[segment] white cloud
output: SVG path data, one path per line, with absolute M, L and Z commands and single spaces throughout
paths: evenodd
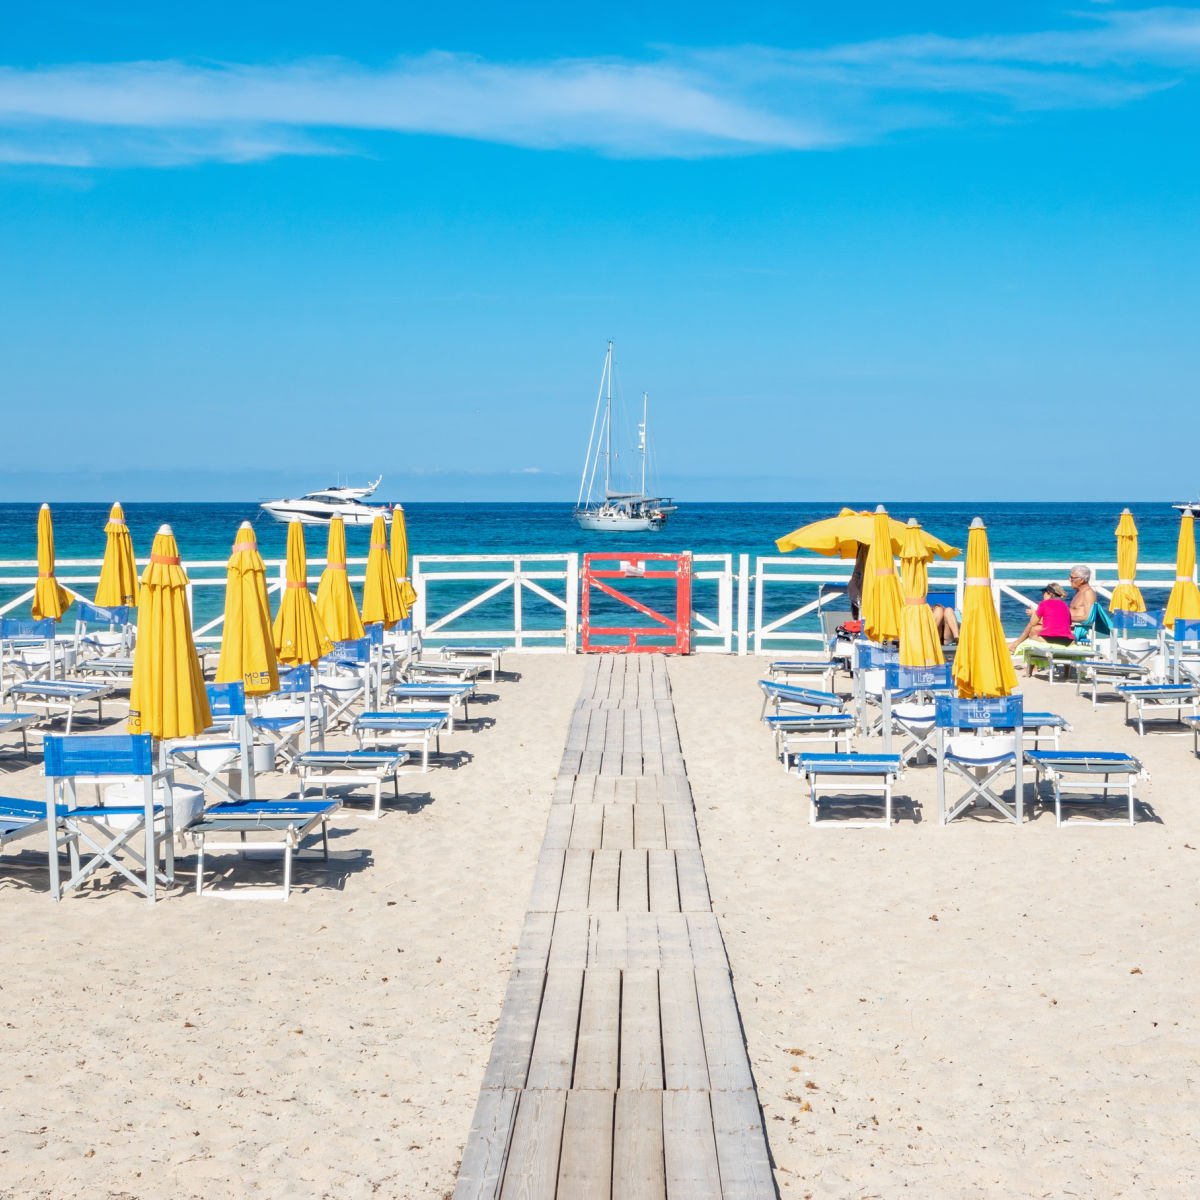
M 471 56 L 436 53 L 401 59 L 380 70 L 335 58 L 271 66 L 166 61 L 0 68 L 0 164 L 176 166 L 199 161 L 245 162 L 278 156 L 361 152 L 364 134 L 384 132 L 450 136 L 539 149 L 577 149 L 616 156 L 687 157 L 750 152 L 810 150 L 871 141 L 891 132 L 1021 111 L 1123 104 L 1171 84 L 1200 65 L 1200 11 L 1176 7 L 1127 11 L 1106 9 L 1081 17 L 1077 29 L 967 38 L 919 35 L 800 50 L 756 46 L 703 50 L 666 49 L 652 59 L 568 59 L 531 63 L 498 63 Z

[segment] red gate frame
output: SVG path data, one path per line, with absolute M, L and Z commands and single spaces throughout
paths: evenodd
M 691 649 L 692 558 L 690 553 L 631 552 L 591 552 L 584 555 L 581 579 L 581 645 L 583 653 L 648 653 L 689 654 Z M 676 585 L 676 611 L 673 618 L 660 613 L 605 582 L 609 579 L 634 579 L 674 580 Z M 592 627 L 590 616 L 590 600 L 593 588 L 641 613 L 661 627 Z M 628 637 L 627 645 L 595 645 L 594 636 Z M 643 644 L 641 638 L 662 637 L 667 634 L 674 636 L 674 643 L 668 646 Z M 647 569 L 647 563 L 671 564 L 668 569 Z M 603 562 L 618 563 L 618 567 L 602 568 L 595 565 Z

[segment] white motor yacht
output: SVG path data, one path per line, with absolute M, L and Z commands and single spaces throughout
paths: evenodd
M 335 486 L 311 492 L 294 499 L 282 499 L 263 502 L 260 506 L 278 521 L 287 522 L 296 519 L 307 525 L 328 525 L 334 516 L 340 517 L 347 526 L 371 525 L 376 516 L 382 515 L 386 521 L 390 521 L 390 510 L 387 506 L 366 504 L 362 501 L 374 493 L 382 481 L 381 476 L 366 487 Z

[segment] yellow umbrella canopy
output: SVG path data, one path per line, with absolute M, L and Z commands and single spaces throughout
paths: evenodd
M 239 528 L 228 563 L 222 643 L 215 679 L 218 683 L 242 683 L 247 696 L 270 694 L 278 689 L 278 670 L 267 591 L 265 566 L 258 548 L 255 531 L 249 522 L 243 522 Z
M 403 508 L 396 504 L 392 509 L 391 530 L 391 557 L 392 571 L 397 579 L 401 603 L 401 619 L 407 618 L 411 608 L 417 597 L 409 576 L 409 553 L 405 518 Z
M 131 536 L 120 503 L 113 503 L 105 528 L 106 546 L 95 596 L 95 605 L 107 608 L 137 605 L 137 575 Z
M 864 572 L 861 614 L 865 633 L 870 640 L 877 642 L 891 641 L 899 638 L 902 600 L 892 552 L 889 517 L 881 505 L 874 514 L 874 525 Z
M 191 737 L 207 729 L 213 723 L 200 664 L 194 643 L 186 590 L 189 581 L 181 566 L 178 545 L 169 524 L 161 526 L 154 539 L 149 562 L 141 579 L 138 636 L 134 652 L 128 730 L 136 734 L 148 733 L 159 738 Z
M 327 563 L 319 582 L 316 600 L 317 612 L 330 636 L 335 641 L 357 640 L 366 635 L 347 576 L 347 556 L 344 523 L 341 517 L 334 517 L 330 522 L 328 538 Z
M 1115 531 L 1117 548 L 1118 583 L 1113 592 L 1110 602 L 1110 611 L 1145 612 L 1146 608 L 1143 596 L 1135 581 L 1138 552 L 1138 531 L 1130 510 L 1126 508 L 1122 513 Z
M 1170 594 L 1164 615 L 1164 625 L 1172 628 L 1176 619 L 1200 619 L 1200 591 L 1193 579 L 1196 563 L 1196 553 L 1193 515 L 1186 511 L 1181 520 L 1177 550 L 1176 579 Z
M 370 624 L 382 622 L 388 630 L 404 617 L 399 588 L 389 557 L 385 520 L 382 515 L 377 515 L 373 521 L 368 559 L 365 572 L 362 611 L 363 623 Z
M 945 662 L 933 612 L 927 602 L 929 552 L 923 544 L 918 523 L 913 519 L 908 522 L 904 541 L 900 551 L 903 603 L 900 618 L 899 649 L 899 663 L 904 666 L 923 667 L 940 665 Z
M 37 555 L 38 577 L 35 584 L 32 606 L 32 615 L 35 620 L 50 619 L 59 620 L 72 601 L 71 595 L 58 583 L 54 575 L 55 563 L 55 553 L 53 523 L 49 505 L 43 503 L 39 512 L 37 531 Z
M 991 590 L 990 557 L 986 529 L 981 519 L 976 516 L 970 528 L 966 555 L 963 612 L 957 653 L 953 667 L 953 675 L 961 698 L 1006 697 L 1017 690 L 1017 679 Z
M 843 507 L 837 516 L 821 520 L 802 527 L 775 542 L 781 554 L 803 548 L 825 556 L 846 559 L 855 559 L 859 545 L 870 545 L 875 535 L 875 513 Z M 921 538 L 932 556 L 947 559 L 957 556 L 961 551 L 936 538 L 922 529 Z M 890 534 L 892 553 L 899 553 L 907 528 L 901 521 L 889 518 L 887 526 Z
M 300 520 L 292 519 L 288 528 L 284 594 L 273 627 L 275 649 L 280 662 L 290 666 L 314 663 L 333 649 L 332 641 L 317 612 L 307 585 L 307 564 L 303 528 Z

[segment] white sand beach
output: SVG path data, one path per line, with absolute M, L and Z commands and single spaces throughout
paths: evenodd
M 758 660 L 708 655 L 669 663 L 676 707 L 714 903 L 723 929 L 782 1195 L 799 1197 L 1194 1196 L 1200 1163 L 1192 1128 L 1200 1071 L 1196 1017 L 1200 829 L 1190 737 L 1136 736 L 1121 726 L 1119 705 L 1103 705 L 1095 716 L 1069 687 L 1032 683 L 1027 693 L 1076 723 L 1065 745 L 1103 744 L 1143 755 L 1154 777 L 1139 790 L 1160 820 L 1131 828 L 1057 830 L 1045 814 L 1021 829 L 970 819 L 944 830 L 933 819 L 933 768 L 909 770 L 897 793 L 920 801 L 924 819 L 914 824 L 903 802 L 893 830 L 810 830 L 800 783 L 780 769 L 758 717 Z M 3 1193 L 30 1197 L 445 1197 L 452 1191 L 525 909 L 583 658 L 508 655 L 504 665 L 522 677 L 481 687 L 498 698 L 475 711 L 496 724 L 449 739 L 472 760 L 407 778 L 410 797 L 375 823 L 360 815 L 338 820 L 331 867 L 305 863 L 289 904 L 200 900 L 182 888 L 152 909 L 125 887 L 101 886 L 54 905 L 45 894 L 44 855 L 7 853 L 0 863 L 0 893 L 9 929 L 0 1066 L 7 1118 L 0 1133 Z M 5 756 L 3 791 L 40 796 L 38 771 Z

